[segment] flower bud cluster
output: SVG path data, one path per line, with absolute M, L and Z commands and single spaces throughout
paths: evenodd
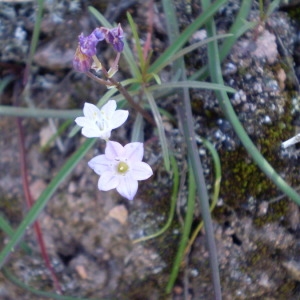
M 78 38 L 78 46 L 75 53 L 73 60 L 73 67 L 76 71 L 85 73 L 91 69 L 94 59 L 93 57 L 97 54 L 97 44 L 100 42 L 105 40 L 107 43 L 112 45 L 115 51 L 119 53 L 123 52 L 124 45 L 123 38 L 124 40 L 123 30 L 120 24 L 115 28 L 109 29 L 105 27 L 97 27 L 90 35 L 84 36 L 82 32 Z

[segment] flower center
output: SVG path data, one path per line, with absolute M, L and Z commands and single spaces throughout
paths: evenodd
M 105 118 L 105 117 L 101 118 L 98 118 L 96 121 L 96 123 L 100 130 L 103 131 L 107 130 L 109 126 L 108 127 L 108 122 Z
M 117 166 L 117 172 L 121 174 L 125 174 L 128 170 L 129 168 L 128 164 L 122 161 L 120 161 Z

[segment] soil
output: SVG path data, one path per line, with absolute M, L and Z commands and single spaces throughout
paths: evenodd
M 166 295 L 165 290 L 180 238 L 181 220 L 185 212 L 187 194 L 185 180 L 182 185 L 175 218 L 170 228 L 162 235 L 146 242 L 134 243 L 135 239 L 147 236 L 159 230 L 167 220 L 172 190 L 172 177 L 164 169 L 157 135 L 151 126 L 147 124 L 144 159 L 153 167 L 154 176 L 139 184 L 139 191 L 133 202 L 126 200 L 114 191 L 100 192 L 97 188 L 98 176 L 87 167 L 87 162 L 96 155 L 103 152 L 104 144 L 98 141 L 58 189 L 38 219 L 52 263 L 65 295 L 96 299 L 177 299 L 214 299 L 204 231 L 200 232 L 181 270 L 171 294 Z M 287 198 L 264 176 L 247 155 L 229 123 L 223 115 L 213 92 L 208 91 L 190 90 L 197 135 L 209 139 L 218 151 L 222 164 L 222 180 L 219 201 L 213 213 L 214 232 L 218 250 L 223 299 L 300 299 L 300 254 L 299 207 Z M 285 5 L 239 39 L 222 65 L 225 83 L 238 91 L 231 96 L 232 104 L 251 138 L 278 172 L 295 188 L 300 185 L 298 147 L 282 150 L 280 146 L 282 142 L 297 133 L 300 110 L 299 100 L 300 50 L 299 24 L 290 13 L 300 6 Z M 121 22 L 128 42 L 134 49 L 132 36 L 125 13 L 128 9 L 137 23 L 141 41 L 146 41 L 149 3 L 142 1 L 94 1 L 58 0 L 45 2 L 40 38 L 26 89 L 20 98 L 19 106 L 58 109 L 81 109 L 86 101 L 96 103 L 106 91 L 106 87 L 99 85 L 83 74 L 72 71 L 72 60 L 77 44 L 77 37 L 82 32 L 89 34 L 98 23 L 88 10 L 90 4 L 104 14 L 110 22 Z M 63 120 L 35 118 L 22 119 L 31 194 L 36 199 L 65 162 L 86 139 L 79 134 L 69 138 L 73 123 L 50 145 L 43 147 Z M 14 78 L 1 95 L 1 105 L 13 105 L 15 83 L 22 79 L 34 26 L 37 6 L 34 1 L 1 1 L 0 6 L 0 73 L 3 78 L 12 74 Z M 28 210 L 25 201 L 20 170 L 20 153 L 17 124 L 13 117 L 1 116 L 0 163 L 1 168 L 0 187 L 0 212 L 15 229 Z M 24 240 L 31 250 L 29 254 L 17 248 L 6 264 L 16 277 L 35 289 L 54 292 L 52 280 L 41 256 L 33 228 L 29 228 Z M 155 1 L 152 45 L 154 59 L 169 45 L 161 2 Z M 0 274 L 0 298 L 10 300 L 29 300 L 45 299 L 21 289 Z M 174 146 L 183 179 L 187 172 L 184 161 L 185 149 L 179 125 L 168 120 L 166 127 L 170 141 Z M 176 5 L 181 31 L 202 12 L 198 1 L 178 1 Z M 227 32 L 240 6 L 240 0 L 231 0 L 217 13 L 216 20 L 219 33 Z M 206 63 L 206 48 L 199 48 L 185 58 L 189 76 Z M 199 143 L 199 153 L 203 162 L 210 193 L 214 178 L 212 161 L 207 150 Z M 114 131 L 112 138 L 124 144 L 129 142 L 135 112 L 131 111 L 127 126 Z M 160 106 L 175 115 L 176 93 L 157 100 Z M 102 63 L 108 66 L 114 54 L 109 47 L 101 46 L 99 50 Z M 116 80 L 128 79 L 129 68 L 122 59 Z M 248 21 L 259 21 L 258 4 L 254 1 Z M 200 30 L 189 40 L 190 45 L 199 40 L 206 31 Z M 193 228 L 201 221 L 201 212 L 196 206 Z M 8 238 L 0 231 L 1 249 Z M 161 74 L 162 79 L 169 77 L 168 70 Z

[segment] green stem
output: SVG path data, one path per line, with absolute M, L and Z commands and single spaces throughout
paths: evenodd
M 27 83 L 33 59 L 37 46 L 40 32 L 42 19 L 44 3 L 44 0 L 38 0 L 38 7 L 35 24 L 33 33 L 30 46 L 30 51 L 23 77 L 23 85 L 25 86 Z
M 11 236 L 14 234 L 14 230 L 10 225 L 8 221 L 2 216 L 0 214 L 0 229 L 4 231 L 6 235 Z M 20 245 L 21 249 L 27 253 L 28 254 L 32 253 L 32 251 L 30 247 L 26 244 L 23 241 Z
M 168 144 L 164 126 L 162 118 L 159 112 L 158 107 L 154 98 L 152 94 L 145 88 L 143 91 L 146 97 L 151 108 L 152 113 L 156 124 L 157 124 L 157 129 L 161 146 L 164 163 L 167 172 L 170 170 L 170 160 L 169 155 Z
M 217 203 L 219 195 L 221 180 L 221 164 L 219 156 L 216 150 L 212 144 L 207 140 L 200 138 L 202 139 L 198 139 L 203 142 L 204 146 L 209 150 L 214 162 L 215 178 L 214 186 L 214 190 L 210 207 L 210 211 L 211 213 L 214 209 Z M 192 246 L 197 236 L 202 228 L 204 223 L 203 219 L 196 228 L 193 233 L 191 237 L 185 250 L 185 256 L 189 253 Z
M 193 219 L 194 208 L 195 204 L 195 198 L 196 188 L 195 179 L 193 173 L 193 171 L 190 164 L 189 163 L 189 167 L 188 190 L 188 194 L 187 209 L 185 218 L 184 222 L 184 226 L 178 250 L 174 261 L 172 270 L 170 276 L 169 281 L 166 288 L 166 293 L 170 293 L 178 274 L 183 256 L 184 254 L 184 250 L 186 246 L 189 236 Z
M 229 33 L 233 35 L 225 39 L 220 48 L 220 60 L 222 61 L 226 58 L 230 51 L 232 47 L 239 37 L 240 36 L 247 30 L 248 30 L 247 26 L 245 26 L 245 22 L 248 16 L 251 9 L 252 3 L 252 1 L 248 0 L 243 0 L 241 4 L 239 12 L 236 17 L 234 22 L 229 31 Z M 193 74 L 189 79 L 190 80 L 194 80 L 197 78 L 201 78 L 202 80 L 206 79 L 209 75 L 209 73 L 208 66 L 204 66 L 198 71 Z M 255 26 L 254 24 L 253 27 Z
M 136 102 L 134 100 L 132 97 L 120 82 L 116 81 L 115 79 L 110 77 L 105 68 L 103 66 L 102 71 L 103 75 L 106 77 L 109 82 L 118 89 L 118 90 L 124 97 L 128 102 L 131 107 L 132 107 L 144 117 L 149 123 L 155 127 L 157 126 L 155 122 L 149 113 L 146 111 Z
M 0 116 L 15 116 L 29 118 L 48 118 L 69 119 L 74 119 L 82 114 L 82 110 L 75 109 L 73 110 L 68 110 L 46 109 L 30 108 L 20 107 L 16 107 L 10 106 L 0 105 Z

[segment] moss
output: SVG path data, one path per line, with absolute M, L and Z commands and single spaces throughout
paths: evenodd
M 254 218 L 254 224 L 257 226 L 262 226 L 266 224 L 267 223 L 269 223 L 280 220 L 286 214 L 288 210 L 288 206 L 285 201 L 278 201 L 280 202 L 276 202 L 269 206 L 268 211 L 268 212 L 266 215 Z
M 246 161 L 247 155 L 244 149 L 239 149 L 232 152 L 228 152 L 222 153 L 221 157 L 221 161 L 223 172 L 223 178 L 221 188 L 221 196 L 227 204 L 228 204 L 233 208 L 239 208 L 243 201 L 244 201 L 251 196 L 256 198 L 262 195 L 271 189 L 274 189 L 273 185 L 270 182 L 260 170 L 254 163 L 250 161 Z
M 238 75 L 241 79 L 242 78 L 249 72 L 249 68 L 247 67 L 239 67 L 238 70 Z
M 290 18 L 295 20 L 298 21 L 300 17 L 300 7 L 296 5 L 289 5 L 291 6 L 287 6 L 285 9 L 290 17 Z
M 165 295 L 164 288 L 167 282 L 168 277 L 164 275 L 163 275 L 159 278 L 156 277 L 158 276 L 150 276 L 146 279 L 142 280 L 137 280 L 130 286 L 126 286 L 125 290 L 127 289 L 126 299 L 136 300 L 143 299 L 153 299 L 153 297 L 156 299 L 161 299 L 170 300 L 173 298 L 169 295 Z M 160 292 L 158 292 L 157 287 L 160 287 Z M 126 298 L 122 298 L 120 299 L 124 299 Z M 120 295 L 117 296 L 120 297 Z
M 266 246 L 263 242 L 257 242 L 257 249 L 251 253 L 249 253 L 247 260 L 246 265 L 243 271 L 248 274 L 253 274 L 253 269 L 264 270 L 270 270 L 274 269 L 274 264 L 280 267 L 281 263 L 280 253 L 276 253 L 276 251 L 271 247 Z M 297 287 L 297 283 L 292 280 L 285 280 L 285 275 L 281 273 L 277 275 L 275 273 L 272 279 L 276 282 L 284 284 L 278 285 L 276 290 L 271 291 L 271 296 L 278 297 L 275 299 L 292 299 L 292 297 L 296 295 L 294 294 Z M 271 260 L 270 260 L 271 255 L 272 257 L 277 256 Z M 255 280 L 258 278 L 252 278 Z M 268 295 L 264 295 L 265 297 Z M 284 272 L 284 270 L 281 271 Z
M 241 208 L 241 205 L 248 205 L 247 201 L 251 197 L 258 201 L 270 199 L 278 195 L 278 189 L 265 175 L 250 158 L 245 149 L 240 148 L 234 151 L 220 153 L 223 175 L 222 173 L 221 196 L 225 202 L 234 209 Z M 267 125 L 258 125 L 260 138 L 254 141 L 261 153 L 274 168 L 278 173 L 285 172 L 285 179 L 289 182 L 293 182 L 294 185 L 299 184 L 299 176 L 296 180 L 294 175 L 285 171 L 287 162 L 281 159 L 279 155 L 279 150 L 281 142 L 293 135 L 293 126 L 291 125 L 292 117 L 290 113 L 291 104 L 288 103 L 291 101 L 286 101 L 285 108 L 285 112 L 277 121 Z M 262 225 L 266 222 L 275 221 L 282 217 L 286 212 L 286 206 L 284 202 L 280 202 L 272 205 L 267 216 L 257 219 L 257 223 Z M 284 95 L 290 99 L 291 95 Z
M 257 249 L 251 253 L 246 257 L 248 257 L 247 262 L 247 266 L 249 266 L 249 268 L 253 268 L 260 267 L 262 263 L 266 262 L 270 257 L 270 253 L 272 253 L 273 249 L 271 249 L 267 246 L 264 244 L 260 242 L 258 242 L 257 245 Z
M 290 280 L 286 282 L 278 288 L 278 293 L 277 295 L 278 299 L 296 299 L 296 298 L 291 298 L 296 295 L 294 295 L 294 291 L 296 290 L 297 286 L 297 282 Z

